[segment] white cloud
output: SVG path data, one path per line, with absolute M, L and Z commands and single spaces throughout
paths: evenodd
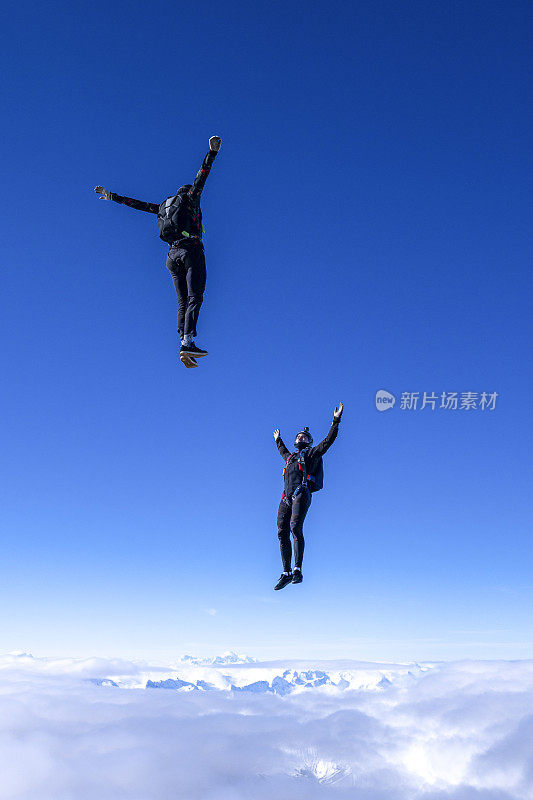
M 41 659 L 15 654 L 0 659 L 0 799 L 9 800 L 251 800 L 334 798 L 360 800 L 533 800 L 533 662 L 463 662 L 427 665 L 317 664 L 224 664 L 219 667 L 186 664 L 150 665 L 118 659 Z M 227 691 L 234 682 L 269 680 L 287 667 L 299 674 L 310 667 L 347 678 L 353 688 L 343 690 L 330 686 L 300 690 L 284 696 Z M 152 680 L 181 677 L 189 682 L 195 675 L 220 688 L 212 691 L 169 691 L 94 685 L 86 679 L 112 678 L 122 686 L 144 686 L 148 675 Z

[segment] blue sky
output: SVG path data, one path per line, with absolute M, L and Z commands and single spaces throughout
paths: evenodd
M 158 655 L 237 648 L 259 656 L 384 658 L 529 657 L 533 655 L 531 556 L 530 184 L 531 178 L 529 97 L 531 8 L 526 2 L 451 3 L 210 3 L 153 5 L 95 0 L 92 4 L 22 2 L 11 8 L 3 44 L 4 224 L 2 451 L 2 650 L 29 649 L 39 653 Z M 194 372 L 177 363 L 176 300 L 153 216 L 96 200 L 93 185 L 157 203 L 194 177 L 213 133 L 224 140 L 203 196 L 208 282 L 197 342 L 211 353 Z M 279 426 L 287 442 L 305 424 L 321 439 L 340 399 L 346 404 L 341 432 L 325 463 L 325 489 L 315 499 L 306 524 L 305 583 L 275 595 L 271 590 L 280 570 L 275 521 L 283 468 L 271 434 Z M 497 391 L 495 411 L 375 411 L 374 394 L 381 387 L 390 391 Z

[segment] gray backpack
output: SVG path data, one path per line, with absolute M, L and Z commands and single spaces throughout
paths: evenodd
M 169 244 L 184 237 L 183 232 L 187 233 L 189 226 L 191 213 L 189 206 L 189 199 L 188 194 L 182 193 L 168 198 L 160 204 L 157 216 L 157 220 L 160 238 Z

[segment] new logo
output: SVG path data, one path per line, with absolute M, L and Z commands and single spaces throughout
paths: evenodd
M 396 401 L 396 399 L 394 395 L 385 390 L 377 390 L 375 397 L 375 401 L 376 407 L 378 411 L 385 411 L 389 409 L 392 409 Z

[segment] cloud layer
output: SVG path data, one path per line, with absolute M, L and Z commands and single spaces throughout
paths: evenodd
M 145 677 L 178 678 L 181 666 L 153 666 L 118 660 L 47 660 L 21 656 L 0 657 L 0 799 L 23 800 L 244 800 L 347 798 L 358 800 L 529 800 L 533 795 L 533 662 L 465 662 L 425 665 L 389 665 L 331 664 L 329 671 L 362 675 L 359 689 L 324 686 L 285 695 L 224 691 L 186 691 L 120 688 L 125 685 L 146 685 Z M 259 677 L 295 665 L 243 664 L 249 684 Z M 119 686 L 96 684 L 105 678 L 119 682 Z M 211 669 L 227 676 L 228 666 Z M 204 668 L 184 665 L 189 670 Z

